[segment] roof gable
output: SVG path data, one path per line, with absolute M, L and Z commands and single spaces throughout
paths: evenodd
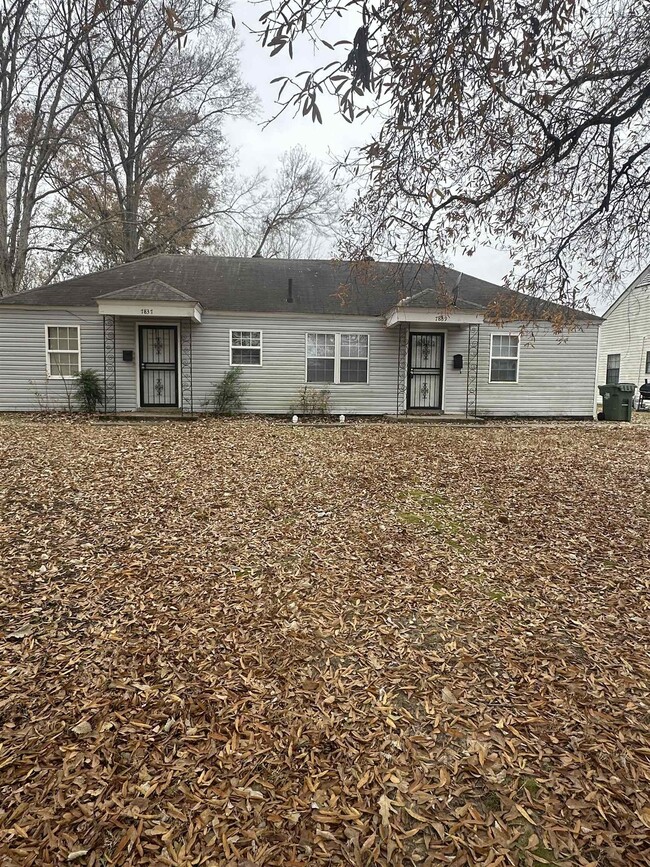
M 192 302 L 196 303 L 196 299 L 160 280 L 151 280 L 146 282 L 116 290 L 97 296 L 96 300 L 101 300 L 147 301 Z
M 628 297 L 635 289 L 648 287 L 648 291 L 650 291 L 650 266 L 648 266 L 630 283 L 612 303 L 603 315 L 603 319 L 607 320 L 616 310 L 626 297 Z

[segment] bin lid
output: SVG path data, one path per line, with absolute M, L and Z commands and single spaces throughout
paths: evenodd
M 636 385 L 633 383 L 618 383 L 616 384 L 607 384 L 598 386 L 599 393 L 603 396 L 606 392 L 615 393 L 628 393 L 636 391 Z

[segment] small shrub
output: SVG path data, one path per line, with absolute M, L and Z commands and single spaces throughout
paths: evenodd
M 83 412 L 92 413 L 96 412 L 97 406 L 103 402 L 104 398 L 104 390 L 101 378 L 97 371 L 90 369 L 80 371 L 76 378 L 77 381 L 73 396 L 80 408 Z
M 39 406 L 39 412 L 50 412 L 50 403 L 48 391 L 48 381 L 45 375 L 45 390 L 42 392 L 37 388 L 34 380 L 28 380 L 28 384 L 30 385 L 30 389 L 36 400 Z
M 316 416 L 321 415 L 328 415 L 330 411 L 330 402 L 331 394 L 328 389 L 318 389 L 305 386 L 300 391 L 298 397 L 297 404 L 291 407 L 291 412 L 295 412 L 299 414 Z
M 213 413 L 219 415 L 230 415 L 242 409 L 243 405 L 243 399 L 246 389 L 241 381 L 242 371 L 240 367 L 230 367 L 219 382 L 212 386 L 210 393 L 205 402 Z

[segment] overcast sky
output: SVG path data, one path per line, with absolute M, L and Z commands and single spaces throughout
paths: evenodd
M 329 165 L 349 150 L 368 141 L 375 127 L 372 122 L 362 121 L 349 124 L 336 112 L 336 100 L 326 97 L 319 103 L 323 116 L 323 125 L 315 124 L 308 118 L 288 110 L 266 127 L 262 125 L 277 113 L 279 106 L 276 101 L 279 84 L 270 84 L 272 79 L 285 75 L 294 75 L 298 72 L 344 56 L 347 50 L 342 46 L 338 55 L 321 48 L 324 55 L 317 57 L 306 39 L 294 48 L 294 57 L 292 62 L 285 50 L 273 57 L 246 31 L 245 23 L 254 26 L 261 9 L 246 0 L 236 0 L 232 7 L 237 23 L 237 32 L 242 42 L 242 69 L 244 77 L 256 90 L 260 103 L 259 117 L 254 121 L 238 120 L 228 122 L 227 132 L 229 139 L 239 152 L 239 167 L 242 174 L 249 175 L 261 168 L 272 174 L 282 153 L 299 143 L 313 155 Z M 504 253 L 484 247 L 479 249 L 472 258 L 459 255 L 450 257 L 453 264 L 465 272 L 498 283 L 509 268 L 509 257 Z M 334 33 L 329 29 L 326 37 L 330 42 L 351 37 L 347 32 Z

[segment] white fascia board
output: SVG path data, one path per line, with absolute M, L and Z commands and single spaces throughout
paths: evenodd
M 386 324 L 388 328 L 392 327 L 402 322 L 415 323 L 433 323 L 441 325 L 448 324 L 475 324 L 484 322 L 484 314 L 459 311 L 451 311 L 440 308 L 415 308 L 396 306 L 391 309 L 386 316 Z
M 203 307 L 198 303 L 161 301 L 133 301 L 104 299 L 97 302 L 99 315 L 126 316 L 146 319 L 173 318 L 190 318 L 201 323 Z

